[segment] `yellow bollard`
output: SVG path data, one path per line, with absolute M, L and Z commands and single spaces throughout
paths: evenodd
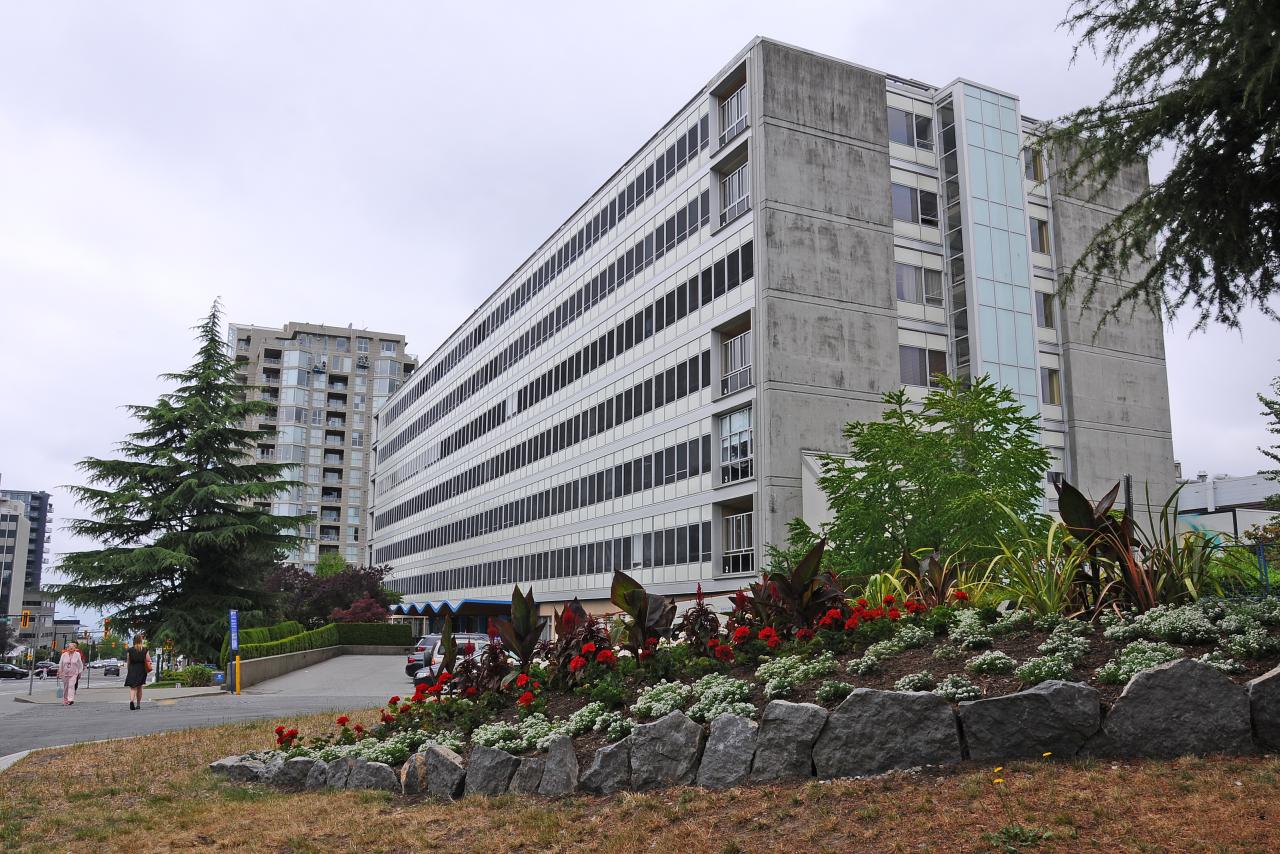
M 235 694 L 238 695 L 241 693 L 240 686 L 240 657 L 238 654 L 235 658 Z

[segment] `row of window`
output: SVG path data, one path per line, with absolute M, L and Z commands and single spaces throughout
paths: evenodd
M 711 560 L 710 522 L 700 522 L 637 535 L 618 537 L 588 543 L 389 580 L 386 585 L 394 591 L 410 596 L 498 585 L 527 584 L 538 581 L 658 567 L 707 562 Z
M 561 303 L 469 377 L 444 396 L 396 435 L 379 446 L 379 460 L 384 461 L 404 447 L 413 438 L 449 413 L 562 328 L 626 283 L 710 221 L 709 191 L 704 191 L 643 237 Z
M 678 443 L 604 470 L 547 489 L 397 541 L 375 550 L 375 559 L 379 564 L 557 515 L 708 473 L 711 469 L 711 435 Z
M 522 442 L 399 503 L 375 517 L 375 531 L 473 489 L 647 413 L 674 400 L 695 394 L 710 386 L 710 351 L 704 351 L 664 372 L 663 398 L 655 396 L 655 377 L 649 377 L 609 399 L 578 413 Z
M 658 298 L 611 330 L 543 374 L 518 391 L 516 411 L 521 412 L 543 400 L 653 336 L 753 277 L 754 271 L 752 240 Z
M 537 269 L 439 362 L 426 372 L 409 392 L 389 407 L 384 415 L 384 423 L 389 425 L 483 341 L 565 269 L 595 244 L 646 199 L 652 195 L 709 144 L 707 115 L 700 120 L 630 182 L 552 256 Z
M 918 114 L 895 107 L 888 107 L 888 128 L 890 141 L 928 151 L 933 151 L 934 145 L 932 134 L 932 117 Z

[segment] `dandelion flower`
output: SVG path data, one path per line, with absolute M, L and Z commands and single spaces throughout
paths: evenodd
M 1005 782 L 1004 778 L 997 778 L 993 780 L 993 784 L 1002 784 Z
M 1046 758 L 1052 756 L 1052 752 L 1043 752 L 1042 757 Z
M 993 773 L 999 773 L 1004 770 L 1002 766 L 998 766 L 993 769 Z

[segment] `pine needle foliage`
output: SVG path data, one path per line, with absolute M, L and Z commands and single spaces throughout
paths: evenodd
M 262 582 L 286 551 L 297 547 L 296 531 L 305 518 L 272 515 L 266 508 L 275 495 L 299 484 L 286 480 L 287 466 L 254 459 L 256 441 L 273 437 L 275 432 L 244 427 L 274 407 L 266 400 L 246 400 L 246 388 L 235 379 L 237 368 L 222 338 L 221 305 L 216 301 L 204 321 L 196 327 L 199 348 L 189 369 L 160 376 L 177 387 L 150 405 L 131 405 L 126 408 L 142 426 L 117 445 L 117 459 L 86 458 L 77 464 L 90 484 L 68 487 L 91 517 L 71 521 L 67 528 L 77 535 L 97 540 L 103 548 L 68 554 L 59 566 L 70 580 L 49 588 L 68 604 L 103 609 L 113 614 L 115 625 L 146 633 L 151 639 L 172 639 L 179 651 L 207 660 L 217 654 L 230 609 L 262 609 L 271 602 Z
M 1272 0 L 1075 0 L 1061 25 L 1079 36 L 1075 50 L 1088 49 L 1117 68 L 1112 88 L 1101 101 L 1064 116 L 1040 132 L 1033 145 L 1052 154 L 1056 181 L 1072 196 L 1093 200 L 1106 194 L 1113 183 L 1126 181 L 1125 171 L 1162 148 L 1170 149 L 1175 160 L 1167 177 L 1145 189 L 1097 232 L 1065 276 L 1063 292 L 1084 285 L 1084 303 L 1105 294 L 1104 323 L 1124 307 L 1143 307 L 1170 317 L 1187 306 L 1195 314 L 1197 330 L 1212 322 L 1238 328 L 1241 312 L 1252 305 L 1274 320 L 1278 316 L 1267 300 L 1277 292 L 1280 269 L 1280 4 Z

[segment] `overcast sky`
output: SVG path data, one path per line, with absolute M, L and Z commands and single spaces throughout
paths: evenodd
M 754 35 L 763 35 L 939 86 L 961 76 L 1019 94 L 1025 115 L 1052 118 L 1104 94 L 1112 73 L 1088 56 L 1069 69 L 1072 38 L 1055 27 L 1065 5 L 1055 2 L 709 2 L 448 4 L 430 3 L 255 2 L 9 3 L 0 8 L 0 359 L 7 412 L 0 420 L 0 487 L 52 490 L 59 520 L 76 511 L 61 485 L 78 481 L 77 459 L 107 454 L 132 426 L 120 405 L 152 402 L 165 388 L 155 376 L 187 365 L 194 350 L 190 329 L 220 295 L 229 320 L 270 325 L 310 321 L 405 333 L 412 352 L 424 357 Z M 1188 337 L 1189 324 L 1174 324 L 1166 333 L 1176 455 L 1187 472 L 1253 473 L 1266 462 L 1254 448 L 1269 441 L 1255 396 L 1280 369 L 1277 327 L 1250 314 L 1242 335 L 1220 329 Z M 52 538 L 55 553 L 87 547 L 60 531 Z

